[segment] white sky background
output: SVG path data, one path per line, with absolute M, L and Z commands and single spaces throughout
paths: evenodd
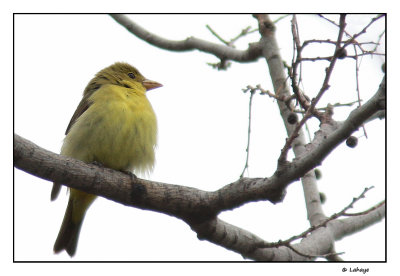
M 214 56 L 196 51 L 188 52 L 169 52 L 149 45 L 131 34 L 107 15 L 16 15 L 15 22 L 15 133 L 50 151 L 59 152 L 66 127 L 81 98 L 84 88 L 96 72 L 116 61 L 125 61 L 135 66 L 148 78 L 162 83 L 164 87 L 149 92 L 148 96 L 158 117 L 159 135 L 156 167 L 149 179 L 207 190 L 215 190 L 238 179 L 244 165 L 248 122 L 248 95 L 240 90 L 246 86 L 260 84 L 266 89 L 272 90 L 266 62 L 261 57 L 257 63 L 241 64 L 235 63 L 226 71 L 217 71 L 208 66 L 206 62 L 219 62 Z M 160 261 L 179 260 L 222 261 L 243 260 L 240 255 L 205 241 L 199 241 L 188 225 L 178 219 L 161 214 L 123 206 L 99 197 L 88 211 L 81 233 L 77 253 L 72 260 L 149 260 Z M 355 135 L 360 137 L 358 146 L 353 150 L 342 144 L 320 166 L 323 176 L 319 183 L 320 191 L 326 193 L 327 201 L 323 206 L 326 216 L 339 211 L 344 207 L 366 187 L 375 186 L 351 211 L 363 211 L 385 198 L 385 121 L 376 120 L 366 126 L 368 140 L 360 130 Z M 66 187 L 56 202 L 50 202 L 51 183 L 15 169 L 15 260 L 71 261 L 66 253 L 54 255 L 52 250 L 67 204 Z M 285 200 L 276 205 L 265 202 L 251 203 L 220 215 L 222 219 L 254 233 L 268 241 L 286 239 L 309 228 L 300 181 L 289 186 Z M 223 37 L 229 40 L 247 26 L 257 27 L 257 21 L 249 15 L 132 15 L 131 18 L 148 30 L 166 38 L 179 40 L 192 36 L 219 42 L 204 26 L 209 25 Z M 280 151 L 284 144 L 286 135 L 276 103 L 270 97 L 255 95 L 253 105 L 249 177 L 267 177 L 273 174 Z M 342 257 L 346 260 L 366 261 L 385 260 L 385 221 L 336 243 L 336 251 L 345 253 Z M 352 60 L 338 61 L 330 83 L 330 87 L 320 104 L 353 101 L 357 99 L 354 80 L 355 66 Z M 382 78 L 381 65 L 384 57 L 364 57 L 360 74 L 361 98 L 367 100 L 375 93 Z M 315 16 L 298 16 L 301 39 L 337 37 L 337 28 Z M 304 91 L 311 97 L 317 93 L 322 83 L 327 62 L 303 64 Z M 292 42 L 289 17 L 277 23 L 277 38 L 283 59 L 290 63 L 292 55 Z M 351 34 L 360 31 L 370 18 L 348 16 L 348 30 Z M 375 39 L 384 22 L 380 20 L 362 40 L 370 41 Z M 260 35 L 256 32 L 236 43 L 237 48 L 244 49 L 249 42 L 257 41 Z M 342 107 L 335 110 L 334 119 L 344 120 L 351 108 Z M 329 49 L 319 53 L 319 45 L 313 48 L 312 55 L 330 55 Z M 310 134 L 317 130 L 314 122 Z

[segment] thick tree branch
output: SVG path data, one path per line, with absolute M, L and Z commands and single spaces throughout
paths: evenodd
M 251 201 L 266 200 L 277 202 L 282 200 L 285 187 L 289 185 L 322 162 L 325 157 L 338 145 L 342 142 L 368 118 L 377 111 L 382 109 L 385 101 L 385 87 L 383 79 L 380 87 L 375 95 L 363 105 L 351 112 L 347 120 L 340 124 L 323 124 L 312 142 L 304 147 L 301 154 L 288 166 L 284 172 L 277 171 L 269 178 L 243 178 L 225 186 L 216 191 L 210 192 L 188 187 L 134 178 L 124 173 L 86 163 L 50 152 L 15 134 L 14 135 L 14 166 L 29 173 L 50 181 L 55 181 L 86 192 L 98 195 L 123 204 L 143 209 L 151 210 L 174 216 L 184 220 L 197 232 L 200 238 L 220 245 L 239 253 L 248 258 L 259 260 L 303 260 L 308 258 L 297 254 L 288 248 L 259 248 L 260 243 L 265 244 L 261 239 L 243 229 L 226 223 L 216 217 L 221 211 L 232 209 Z M 312 243 L 315 248 L 307 245 L 308 237 L 298 245 L 293 245 L 295 249 L 310 256 L 319 255 L 330 247 L 324 243 Z M 340 237 L 354 230 L 335 230 L 336 236 Z M 378 217 L 373 218 L 367 213 L 365 223 L 373 223 Z M 359 227 L 364 227 L 361 220 L 357 220 Z M 342 221 L 350 221 L 359 217 L 353 217 Z M 321 239 L 317 234 L 316 239 Z
M 180 217 L 185 217 L 195 214 L 199 215 L 212 216 L 222 211 L 232 209 L 248 202 L 260 200 L 268 200 L 274 203 L 281 201 L 283 191 L 287 186 L 321 163 L 329 153 L 361 126 L 363 122 L 376 112 L 384 108 L 385 96 L 385 77 L 375 95 L 363 105 L 352 111 L 347 119 L 339 124 L 323 124 L 310 144 L 305 145 L 294 161 L 287 166 L 284 172 L 277 171 L 269 178 L 242 178 L 213 192 L 207 192 L 194 188 L 140 179 L 131 179 L 129 175 L 106 168 L 104 168 L 50 152 L 15 134 L 14 135 L 14 166 L 29 173 L 50 181 L 55 181 L 80 190 L 105 197 L 123 204 L 145 209 L 166 213 Z
M 245 258 L 261 261 L 303 261 L 310 260 L 312 259 L 298 254 L 289 248 L 284 246 L 267 248 L 261 248 L 262 245 L 267 244 L 264 240 L 257 236 L 245 230 L 225 222 L 221 219 L 215 218 L 216 219 L 208 220 L 202 223 L 192 225 L 192 230 L 198 233 L 198 238 L 202 240 L 204 239 L 221 246 L 241 254 Z M 295 249 L 307 251 L 307 250 L 298 244 L 293 246 Z
M 273 202 L 279 201 L 283 187 L 290 183 L 281 181 L 273 176 L 274 180 L 258 178 L 242 178 L 213 192 L 207 192 L 194 188 L 146 180 L 138 178 L 132 178 L 127 174 L 103 167 L 100 167 L 50 152 L 19 136 L 14 133 L 14 166 L 26 172 L 44 179 L 61 183 L 69 187 L 92 193 L 123 204 L 145 209 L 156 211 L 179 217 L 213 216 L 220 211 L 235 208 L 247 202 L 258 200 L 269 200 Z
M 166 50 L 177 51 L 184 51 L 199 50 L 203 52 L 212 54 L 223 60 L 233 60 L 239 62 L 249 62 L 257 60 L 261 55 L 261 51 L 260 44 L 257 42 L 249 44 L 249 49 L 241 51 L 229 46 L 221 44 L 217 44 L 194 37 L 189 37 L 185 40 L 177 41 L 169 40 L 161 37 L 148 31 L 128 18 L 127 16 L 119 14 L 111 14 L 110 16 L 134 35 L 152 45 Z

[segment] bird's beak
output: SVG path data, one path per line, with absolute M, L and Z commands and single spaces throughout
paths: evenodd
M 147 91 L 153 89 L 160 87 L 164 86 L 163 85 L 157 82 L 150 80 L 146 79 L 142 81 L 143 86 L 145 87 Z

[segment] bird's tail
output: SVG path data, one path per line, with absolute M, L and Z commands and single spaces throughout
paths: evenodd
M 59 193 L 61 189 L 61 184 L 55 183 L 53 183 L 53 185 L 51 193 L 51 201 L 53 201 L 57 198 Z
M 77 190 L 71 189 L 71 192 L 67 207 L 61 227 L 54 245 L 54 252 L 58 253 L 64 250 L 72 257 L 75 254 L 79 237 L 79 235 L 86 211 L 95 198 L 94 195 L 84 193 Z

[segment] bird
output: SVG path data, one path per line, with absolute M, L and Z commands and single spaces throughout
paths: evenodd
M 146 96 L 146 92 L 162 86 L 160 83 L 146 79 L 136 68 L 125 62 L 117 62 L 98 72 L 90 81 L 83 92 L 83 96 L 67 127 L 60 154 L 80 160 L 86 163 L 96 163 L 111 169 L 134 173 L 148 173 L 152 171 L 155 163 L 155 150 L 157 143 L 157 120 L 153 109 Z M 94 194 L 90 194 L 69 187 L 69 196 L 68 203 L 60 229 L 53 248 L 55 254 L 65 250 L 71 258 L 75 255 L 81 228 L 86 212 L 96 198 Z M 52 201 L 58 197 L 62 183 L 53 183 L 51 194 Z

